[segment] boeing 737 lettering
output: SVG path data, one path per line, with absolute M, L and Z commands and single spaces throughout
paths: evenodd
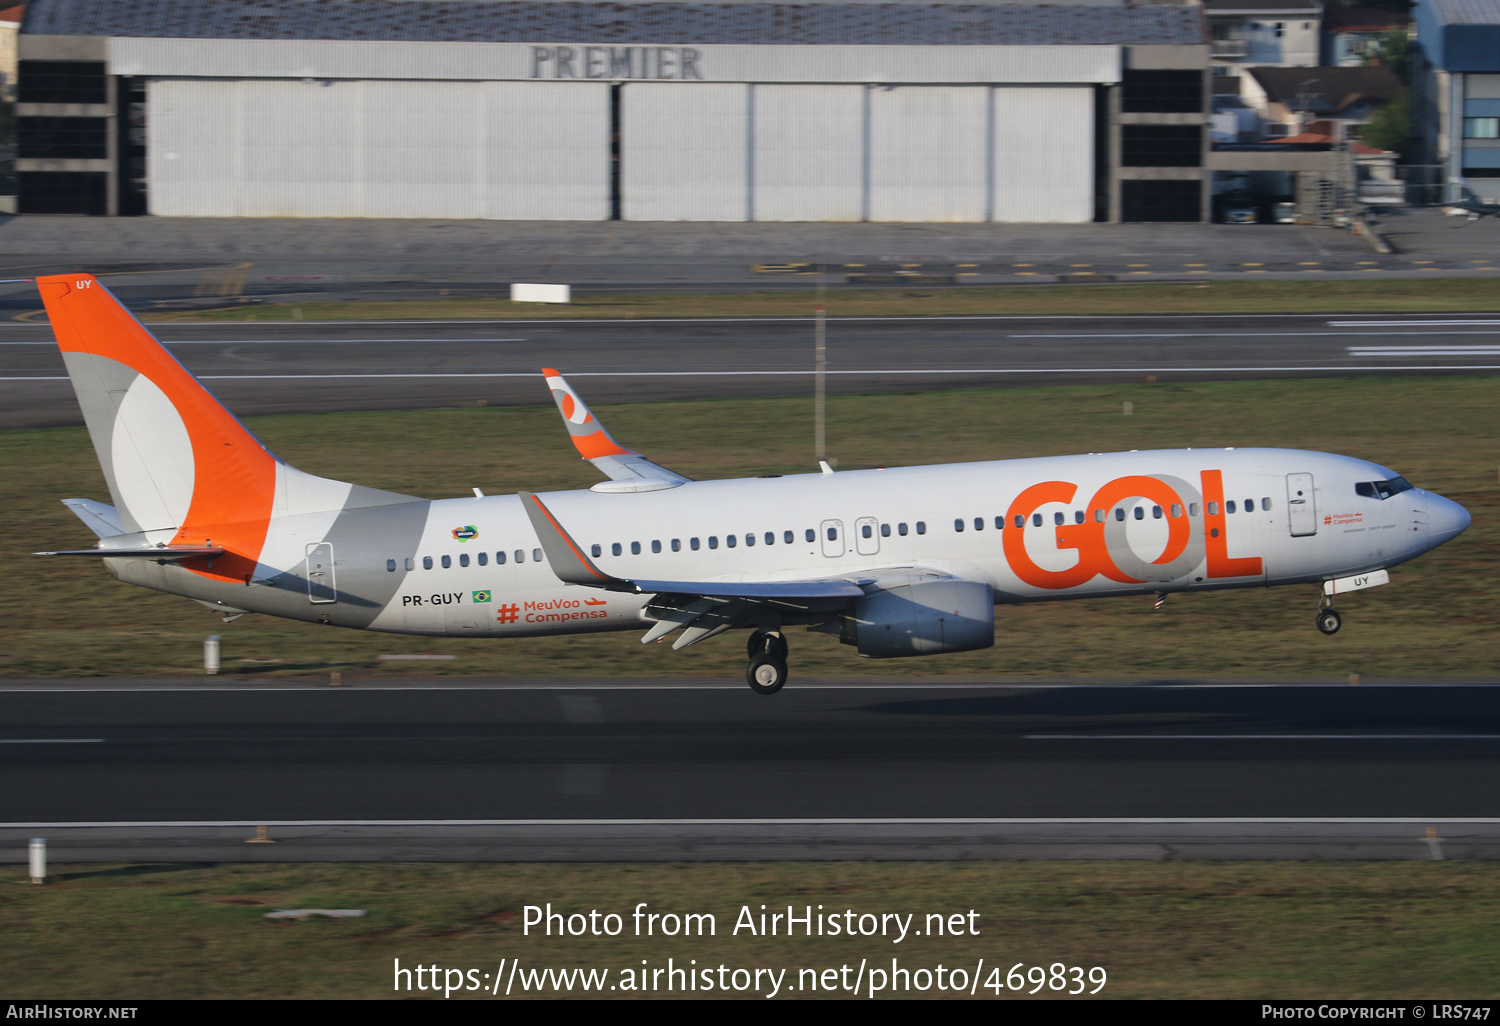
M 1269 448 L 1139 451 L 883 469 L 693 482 L 620 445 L 556 369 L 543 372 L 577 451 L 607 478 L 589 489 L 429 500 L 309 475 L 277 459 L 94 278 L 76 273 L 36 279 L 113 501 L 63 500 L 98 537 L 96 547 L 43 554 L 97 558 L 120 581 L 193 599 L 232 618 L 250 612 L 358 629 L 420 635 L 499 638 L 642 629 L 644 643 L 672 637 L 679 649 L 735 629 L 749 630 L 747 681 L 760 694 L 776 693 L 788 679 L 786 631 L 794 626 L 830 633 L 872 659 L 987 649 L 994 644 L 995 606 L 1041 600 L 1308 584 L 1321 588 L 1315 626 L 1328 635 L 1340 629 L 1334 596 L 1388 582 L 1388 570 L 1458 536 L 1471 522 L 1463 507 L 1369 461 L 1321 452 Z

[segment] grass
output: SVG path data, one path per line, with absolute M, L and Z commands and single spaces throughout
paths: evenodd
M 1500 584 L 1492 570 L 1500 553 L 1500 377 L 1384 378 L 1336 380 L 1049 387 L 838 397 L 829 403 L 829 446 L 844 468 L 1014 457 L 1109 449 L 1273 445 L 1329 450 L 1372 459 L 1470 508 L 1475 523 L 1461 538 L 1393 572 L 1391 585 L 1340 600 L 1346 626 L 1330 639 L 1312 627 L 1313 587 L 1178 596 L 1156 613 L 1148 596 L 999 608 L 996 648 L 928 659 L 867 661 L 823 634 L 793 634 L 793 677 L 1196 677 L 1491 676 L 1500 614 Z M 509 676 L 741 677 L 744 650 L 734 634 L 675 653 L 667 646 L 641 646 L 635 634 L 517 640 L 425 639 L 339 630 L 251 615 L 229 624 L 189 600 L 132 588 L 79 561 L 30 557 L 34 550 L 85 545 L 93 539 L 57 500 L 74 496 L 108 498 L 86 433 L 80 428 L 0 432 L 0 466 L 7 489 L 0 516 L 10 578 L 0 596 L 0 676 L 189 675 L 200 673 L 202 638 L 221 633 L 226 672 L 276 676 L 344 673 L 347 679 L 412 673 Z M 489 493 L 588 486 L 598 474 L 576 458 L 553 408 L 468 408 L 409 412 L 343 413 L 255 418 L 249 425 L 275 451 L 305 471 L 431 497 L 466 495 L 476 484 Z M 811 470 L 811 403 L 797 398 L 616 405 L 600 411 L 618 438 L 690 477 L 708 478 Z M 450 654 L 450 662 L 379 662 L 379 654 Z
M 60 866 L 48 887 L 28 887 L 22 870 L 0 870 L 0 926 L 7 992 L 14 999 L 392 997 L 394 961 L 493 973 L 502 958 L 520 958 L 522 968 L 605 968 L 615 983 L 622 969 L 697 961 L 699 966 L 786 968 L 791 982 L 800 968 L 888 966 L 893 956 L 908 968 L 992 966 L 1051 964 L 1105 968 L 1104 998 L 1400 998 L 1484 999 L 1496 997 L 1500 867 L 1492 863 L 1441 862 L 1321 863 L 1112 862 L 667 864 Z M 731 932 L 742 905 L 761 906 L 904 914 L 979 912 L 977 937 L 909 937 L 899 945 L 876 937 L 755 938 Z M 523 936 L 523 906 L 551 904 L 559 912 L 620 912 L 626 927 L 619 938 Z M 642 900 L 655 912 L 712 912 L 718 929 L 712 938 L 634 938 L 627 914 Z M 270 909 L 365 908 L 364 919 L 280 921 L 263 918 Z
M 1241 313 L 1403 313 L 1500 310 L 1500 281 L 1488 278 L 1435 278 L 1431 279 L 1204 281 L 1200 282 L 1019 286 L 941 286 L 921 289 L 833 287 L 826 298 L 830 316 L 1056 315 L 1063 314 L 1130 315 Z M 569 305 L 513 304 L 506 298 L 455 297 L 397 301 L 368 300 L 244 306 L 220 310 L 153 312 L 143 318 L 152 322 L 406 319 L 595 318 L 811 316 L 816 278 L 808 276 L 805 289 L 756 292 L 618 295 L 580 295 Z

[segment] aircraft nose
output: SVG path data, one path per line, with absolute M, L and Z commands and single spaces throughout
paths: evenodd
M 1428 493 L 1425 504 L 1428 521 L 1429 540 L 1435 545 L 1441 544 L 1459 535 L 1470 526 L 1472 519 L 1468 511 L 1459 504 L 1436 494 Z

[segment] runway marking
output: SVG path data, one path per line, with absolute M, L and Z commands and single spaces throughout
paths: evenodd
M 1500 320 L 1488 319 L 1476 320 L 1416 320 L 1394 321 L 1328 321 L 1328 325 L 1334 327 L 1424 327 L 1500 325 Z
M 1444 740 L 1500 740 L 1500 734 L 1429 734 L 1425 735 L 1405 734 L 1029 734 L 1024 736 L 1026 740 L 1145 740 L 1152 741 L 1175 740 L 1405 740 L 1423 741 Z
M 0 822 L 0 830 L 147 828 L 254 828 L 262 825 L 281 828 L 356 827 L 503 827 L 702 826 L 962 826 L 985 825 L 1001 826 L 1054 825 L 1346 825 L 1500 825 L 1498 817 L 1023 817 L 950 817 L 946 818 L 845 818 L 645 819 L 391 820 L 326 820 L 174 821 Z
M 1486 346 L 1347 346 L 1350 356 L 1388 356 L 1397 357 L 1500 355 L 1500 344 Z
M 245 345 L 316 344 L 431 343 L 510 343 L 531 341 L 525 338 L 446 338 L 427 337 L 423 338 L 380 338 L 358 339 L 336 338 L 232 339 L 163 340 L 162 344 L 168 347 L 182 345 Z M 53 346 L 57 343 L 52 340 L 32 340 L 28 341 L 0 341 L 0 346 Z
M 90 738 L 84 739 L 69 738 L 59 739 L 47 739 L 0 739 L 0 744 L 87 744 L 104 743 L 105 739 Z
M 1367 337 L 1371 335 L 1421 335 L 1426 333 L 1418 331 L 1388 331 L 1366 332 L 1332 331 L 1310 331 L 1306 332 L 1165 332 L 1145 333 L 1009 334 L 1004 337 L 1018 339 L 1094 339 L 1207 338 L 1262 338 L 1353 337 Z M 1444 331 L 1441 335 L 1497 335 L 1500 331 Z

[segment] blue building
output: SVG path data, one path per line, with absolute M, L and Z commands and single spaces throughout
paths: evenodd
M 1443 166 L 1446 179 L 1500 179 L 1500 0 L 1419 0 L 1413 11 L 1420 54 L 1413 68 L 1418 101 L 1414 106 L 1414 131 L 1422 141 L 1427 161 Z M 1493 193 L 1500 182 L 1471 182 L 1481 194 Z

